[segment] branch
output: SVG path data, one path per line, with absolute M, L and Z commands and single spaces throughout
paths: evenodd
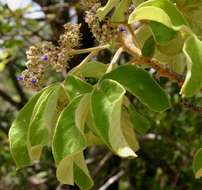
M 184 108 L 191 112 L 196 113 L 201 116 L 202 116 L 202 107 L 197 106 L 190 102 L 185 99 L 183 99 L 181 100 L 183 107 L 184 105 Z
M 13 106 L 17 108 L 18 109 L 20 109 L 21 105 L 17 102 L 12 99 L 7 93 L 0 89 L 0 95 L 2 98 L 3 99 L 8 102 Z
M 158 60 L 154 59 L 148 59 L 141 56 L 142 57 L 138 57 L 140 58 L 134 60 L 134 64 L 145 65 L 146 65 L 156 70 L 159 77 L 164 76 L 162 77 L 170 78 L 168 79 L 176 81 L 179 85 L 180 87 L 183 84 L 184 80 L 184 76 L 177 73 L 173 71 L 169 68 L 160 64 Z
M 113 66 L 119 59 L 123 51 L 123 49 L 121 46 L 116 52 L 110 63 L 108 68 L 106 72 L 107 73 L 111 72 L 113 68 Z
M 99 164 L 94 171 L 92 175 L 94 177 L 95 179 L 95 177 L 99 172 L 106 164 L 112 157 L 114 155 L 110 152 L 108 152 L 99 163 Z
M 186 76 L 177 73 L 171 70 L 170 68 L 163 65 L 156 59 L 149 59 L 142 56 L 140 50 L 137 48 L 130 45 L 130 43 L 126 43 L 125 40 L 122 40 L 124 49 L 134 57 L 136 57 L 129 62 L 131 64 L 142 65 L 146 65 L 156 70 L 157 72 L 158 77 L 162 77 L 161 76 L 168 78 L 168 79 L 176 81 L 180 87 L 184 83 L 185 77 Z M 183 106 L 188 110 L 191 112 L 197 113 L 198 115 L 202 116 L 202 107 L 197 106 L 190 102 L 187 102 L 189 101 L 183 99 L 182 102 Z
M 120 171 L 116 174 L 108 179 L 105 184 L 101 186 L 98 190 L 105 190 L 110 186 L 121 178 L 125 173 L 126 172 L 122 170 Z

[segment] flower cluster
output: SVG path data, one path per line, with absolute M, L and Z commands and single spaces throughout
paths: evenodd
M 40 43 L 34 46 L 31 46 L 27 52 L 26 51 L 28 61 L 27 62 L 26 66 L 28 66 L 26 70 L 22 72 L 21 76 L 18 77 L 18 80 L 22 82 L 26 87 L 34 89 L 40 89 L 43 84 L 45 73 L 47 69 L 50 64 L 56 71 L 57 72 L 62 72 L 67 66 L 67 62 L 70 57 L 69 52 L 80 45 L 81 34 L 80 33 L 80 25 L 74 24 L 69 24 L 69 23 L 64 25 L 65 31 L 63 35 L 61 35 L 58 41 L 58 46 L 54 46 L 51 42 L 46 42 Z
M 87 10 L 91 9 L 94 5 L 100 2 L 99 0 L 81 0 L 80 3 L 83 9 L 84 8 L 86 10 Z
M 118 37 L 119 33 L 118 26 L 112 23 L 111 23 L 110 19 L 107 18 L 102 21 L 100 21 L 96 14 L 97 14 L 97 9 L 101 7 L 101 3 L 97 2 L 88 10 L 86 12 L 85 18 L 85 22 L 88 23 L 89 28 L 90 28 L 92 33 L 95 38 L 100 44 L 104 44 L 108 43 L 114 39 L 115 39 Z

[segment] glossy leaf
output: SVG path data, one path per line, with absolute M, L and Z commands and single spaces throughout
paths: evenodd
M 183 25 L 188 26 L 188 23 L 182 13 L 180 12 L 175 4 L 168 0 L 150 0 L 146 2 L 145 2 L 138 6 L 137 11 L 140 8 L 152 6 L 153 7 L 159 8 L 165 12 L 168 16 L 171 22 L 174 27 L 179 27 Z M 165 25 L 167 24 L 163 23 L 161 24 L 165 24 Z
M 64 86 L 64 88 L 69 100 L 71 100 L 77 96 L 79 96 L 79 95 L 91 92 L 93 88 L 92 85 L 91 85 L 88 83 L 73 75 L 68 75 L 66 79 L 63 84 Z
M 131 14 L 129 18 L 128 23 L 131 24 L 137 21 L 144 20 L 150 20 L 154 21 L 159 22 L 167 26 L 168 27 L 172 28 L 172 23 L 168 15 L 161 9 L 157 7 L 149 6 L 145 6 L 147 7 L 142 7 L 138 8 Z
M 146 20 L 155 21 L 163 24 L 167 26 L 168 27 L 172 28 L 173 25 L 168 15 L 160 8 L 152 6 L 145 6 L 147 7 L 142 7 L 135 9 L 136 10 L 132 13 L 131 14 L 128 21 L 130 25 L 131 24 L 134 23 L 134 22 L 142 20 Z
M 183 50 L 188 60 L 187 67 L 187 72 L 185 81 L 181 89 L 181 94 L 182 94 L 189 97 L 192 96 L 198 92 L 202 87 L 202 77 L 201 73 L 202 69 L 202 41 L 201 41 L 195 36 L 191 36 L 185 43 Z
M 96 130 L 98 134 L 104 143 L 116 154 L 122 157 L 136 157 L 136 155 L 134 151 L 130 146 L 127 141 L 123 133 L 121 125 L 121 117 L 122 103 L 125 92 L 125 89 L 118 83 L 112 80 L 103 80 L 99 85 L 93 92 L 91 98 L 91 104 L 92 116 L 96 126 Z
M 154 54 L 155 50 L 155 42 L 153 36 L 150 36 L 145 42 L 143 47 L 142 50 L 142 55 L 147 58 L 151 58 Z
M 196 153 L 193 160 L 193 168 L 195 175 L 196 178 L 198 178 L 202 177 L 202 149 L 200 148 Z
M 135 96 L 144 104 L 149 108 L 152 110 L 160 112 L 165 110 L 169 108 L 170 107 L 170 103 L 168 97 L 161 87 L 158 84 L 152 77 L 150 74 L 142 69 L 135 67 L 137 66 L 128 65 L 124 65 L 114 70 L 110 73 L 105 75 L 102 79 L 110 79 L 114 80 L 118 82 L 125 87 L 125 89 Z
M 58 85 L 53 85 L 47 88 L 42 94 L 38 100 L 33 111 L 33 113 L 29 128 L 28 138 L 30 143 L 30 150 L 32 155 L 35 151 L 36 159 L 39 159 L 41 150 L 44 145 L 50 145 L 52 139 L 52 135 L 56 122 L 57 116 L 58 116 L 56 107 L 59 99 L 60 93 L 62 89 L 60 85 L 56 84 Z M 38 152 L 38 155 L 36 155 L 36 152 Z
M 81 153 L 87 146 L 86 141 L 84 134 L 84 128 L 89 108 L 89 95 L 84 95 L 86 96 L 81 95 L 73 99 L 71 103 L 67 106 L 60 116 L 58 120 L 57 126 L 54 135 L 52 148 L 55 161 L 57 165 L 57 177 L 60 182 L 66 184 L 74 184 L 75 178 L 74 169 L 74 157 Z M 80 184 L 80 182 L 77 182 L 83 179 L 77 179 L 75 183 Z M 86 174 L 86 171 L 83 171 L 82 175 Z M 81 171 L 83 167 L 79 166 Z M 91 180 L 87 175 L 86 177 L 91 181 Z
M 81 189 L 85 190 L 88 189 L 93 186 L 93 182 L 90 176 L 87 166 L 85 162 L 85 159 L 83 153 L 80 153 L 75 156 L 74 157 L 74 178 L 75 182 L 80 188 Z
M 34 107 L 37 101 L 41 95 L 43 91 L 41 92 L 40 92 L 36 95 L 30 99 L 30 101 L 21 109 L 13 123 L 9 131 L 9 137 L 10 147 L 11 153 L 16 163 L 16 165 L 18 169 L 29 165 L 32 164 L 33 161 L 30 156 L 29 151 L 29 145 L 27 140 L 28 134 L 28 129 L 29 125 L 33 112 Z

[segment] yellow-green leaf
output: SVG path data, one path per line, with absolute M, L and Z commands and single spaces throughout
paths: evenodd
M 192 96 L 198 92 L 202 87 L 202 77 L 201 73 L 202 69 L 202 41 L 201 41 L 195 36 L 190 36 L 192 37 L 188 38 L 184 45 L 184 46 L 183 50 L 188 60 L 187 61 L 187 72 L 185 81 L 181 89 L 181 94 L 182 94 L 189 97 Z
M 122 130 L 121 121 L 122 102 L 125 93 L 125 89 L 118 83 L 115 81 L 107 79 L 108 80 L 103 80 L 99 85 L 93 92 L 91 98 L 91 107 L 93 120 L 94 120 L 97 133 L 105 144 L 116 154 L 122 157 L 136 157 L 135 151 L 131 148 L 126 139 Z
M 196 178 L 201 178 L 202 176 L 202 148 L 200 148 L 196 153 L 194 156 L 193 163 L 193 168 L 195 175 Z
M 116 22 L 120 23 L 125 21 L 126 19 L 125 13 L 126 13 L 129 6 L 131 2 L 131 0 L 121 0 L 121 1 L 118 5 L 113 14 L 112 19 L 111 17 L 112 22 Z
M 82 80 L 76 76 L 72 75 L 68 75 L 63 84 L 64 86 L 64 88 L 69 100 L 71 100 L 77 96 L 79 96 L 79 95 L 91 92 L 93 88 L 92 85 Z
M 58 118 L 57 109 L 57 105 L 59 98 L 61 90 L 63 90 L 61 85 L 57 84 L 49 87 L 44 91 L 38 100 L 33 111 L 33 113 L 29 128 L 28 138 L 30 143 L 30 149 L 31 155 L 35 155 L 35 159 L 39 160 L 40 154 L 40 153 L 44 145 L 50 145 L 52 139 L 52 135 L 56 122 L 57 116 Z
M 88 94 L 82 95 L 76 97 L 72 101 L 65 109 L 59 117 L 57 125 L 53 139 L 53 144 L 52 146 L 53 154 L 57 167 L 57 177 L 60 182 L 64 184 L 69 184 L 73 185 L 75 181 L 79 185 L 83 185 L 82 179 L 78 179 L 76 176 L 81 174 L 75 174 L 74 171 L 79 169 L 73 165 L 75 161 L 82 172 L 82 175 L 84 175 L 91 181 L 90 177 L 87 175 L 86 170 L 83 165 L 79 165 L 75 160 L 75 156 L 81 153 L 87 147 L 86 139 L 84 135 L 84 130 L 85 124 L 89 110 L 89 102 L 90 98 Z M 92 185 L 92 182 L 87 183 Z
M 10 147 L 11 153 L 18 169 L 29 165 L 32 164 L 33 160 L 31 160 L 29 152 L 29 145 L 27 140 L 28 136 L 28 129 L 29 125 L 33 112 L 35 105 L 37 101 L 43 92 L 42 90 L 41 92 L 40 92 L 30 99 L 30 101 L 21 109 L 16 118 L 13 122 L 11 127 L 9 131 L 9 137 Z

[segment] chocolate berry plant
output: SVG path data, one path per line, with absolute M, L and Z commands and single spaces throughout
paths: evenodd
M 142 114 L 138 113 L 130 97 L 134 96 L 148 109 L 157 112 L 163 112 L 172 107 L 169 96 L 153 77 L 153 73 L 158 77 L 165 77 L 179 84 L 182 101 L 187 97 L 191 97 L 200 92 L 202 85 L 202 37 L 200 27 L 199 5 L 202 1 L 190 0 L 177 1 L 163 0 L 149 0 L 144 2 L 136 0 L 108 0 L 104 5 L 98 0 L 86 0 L 81 2 L 85 12 L 85 21 L 88 25 L 98 45 L 85 49 L 79 49 L 80 41 L 82 37 L 80 30 L 81 25 L 68 23 L 64 25 L 65 31 L 60 37 L 56 46 L 50 42 L 43 42 L 31 47 L 27 52 L 27 68 L 18 78 L 25 86 L 38 91 L 21 110 L 13 123 L 9 133 L 10 149 L 18 169 L 32 164 L 40 158 L 42 151 L 45 146 L 51 147 L 57 169 L 56 174 L 58 180 L 64 184 L 77 185 L 82 189 L 90 189 L 93 183 L 86 164 L 83 151 L 90 146 L 104 144 L 115 154 L 123 158 L 136 158 L 139 147 L 136 133 L 140 135 L 146 133 L 150 126 L 149 122 Z M 65 79 L 62 83 L 58 82 L 45 87 L 46 75 L 50 67 L 57 72 L 65 74 Z M 202 177 L 202 148 L 195 155 L 193 163 L 194 173 L 197 178 Z M 114 54 L 111 62 L 107 64 L 97 61 L 97 55 L 106 48 Z M 81 63 L 66 73 L 70 59 L 77 54 L 88 54 Z M 128 62 L 121 60 L 123 54 L 127 54 L 129 58 Z

